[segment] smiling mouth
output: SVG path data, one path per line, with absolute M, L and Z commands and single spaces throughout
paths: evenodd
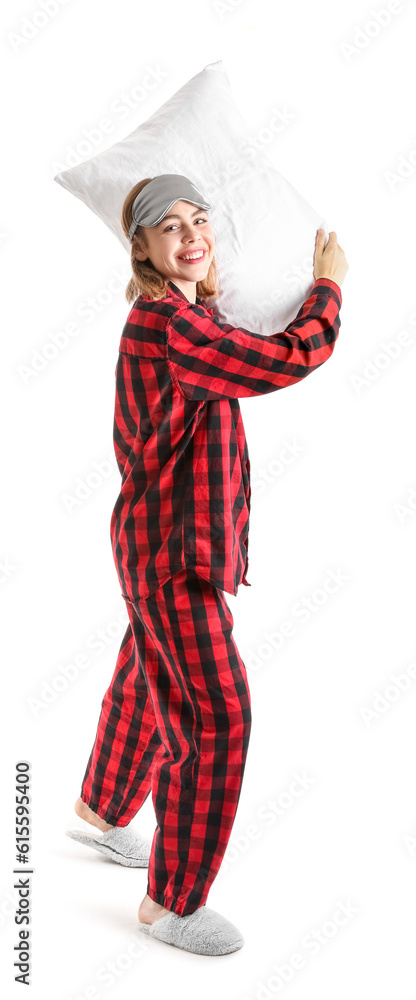
M 187 263 L 194 263 L 197 261 L 201 261 L 205 258 L 207 251 L 205 250 L 198 250 L 185 255 L 178 256 L 177 259 Z

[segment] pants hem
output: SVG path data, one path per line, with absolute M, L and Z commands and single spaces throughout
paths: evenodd
M 81 794 L 81 798 L 82 802 L 88 806 L 95 814 L 105 822 L 109 824 L 114 826 L 121 827 L 127 826 L 129 821 L 125 822 L 121 821 L 118 821 L 116 816 L 112 815 L 110 811 L 98 805 L 94 807 L 88 799 Z
M 147 886 L 147 893 L 152 900 L 180 916 L 184 916 L 193 913 L 204 904 L 202 902 L 193 907 L 188 900 L 181 901 L 162 891 L 157 891 Z

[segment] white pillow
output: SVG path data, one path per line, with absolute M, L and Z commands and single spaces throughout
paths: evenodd
M 123 203 L 129 191 L 140 179 L 164 173 L 179 173 L 188 175 L 212 206 L 208 214 L 214 232 L 219 298 L 205 301 L 223 321 L 266 335 L 276 332 L 291 322 L 313 286 L 313 258 L 316 230 L 321 225 L 328 239 L 327 223 L 274 167 L 265 153 L 254 152 L 247 140 L 250 132 L 234 101 L 224 63 L 220 60 L 207 66 L 191 79 L 142 124 L 122 140 L 86 161 L 57 174 L 54 179 L 88 206 L 110 227 L 130 255 L 130 244 L 123 232 L 120 220 Z

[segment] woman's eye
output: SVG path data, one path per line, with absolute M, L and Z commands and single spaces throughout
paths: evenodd
M 194 221 L 198 222 L 202 222 L 204 223 L 208 221 L 206 218 L 202 218 L 202 217 Z M 175 228 L 176 224 L 172 224 L 171 226 L 167 227 L 168 228 L 164 231 L 167 232 L 171 230 L 171 229 Z

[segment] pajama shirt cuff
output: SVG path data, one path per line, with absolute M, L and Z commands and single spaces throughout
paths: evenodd
M 325 286 L 332 290 L 335 294 L 335 297 L 337 301 L 338 307 L 341 308 L 342 302 L 342 295 L 341 288 L 336 282 L 331 279 L 322 277 L 315 280 L 312 291 L 313 292 L 317 290 L 317 286 Z

